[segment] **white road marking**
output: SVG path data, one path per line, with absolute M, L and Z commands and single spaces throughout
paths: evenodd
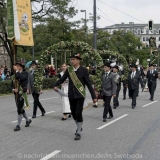
M 117 121 L 129 115 L 127 114 L 126 114 L 122 116 L 104 125 L 96 129 L 100 129 L 99 130 L 104 128 Z
M 57 150 L 49 154 L 41 159 L 39 160 L 47 160 L 51 158 L 57 154 L 61 152 L 61 150 Z
M 141 107 L 146 107 L 154 103 L 158 102 L 159 101 L 154 101 L 150 103 L 143 106 Z
M 48 114 L 55 112 L 56 111 L 49 111 L 51 112 L 46 112 L 45 115 Z M 16 120 L 17 121 L 13 121 L 10 123 L 16 123 L 18 121 Z M 36 115 L 36 117 L 38 117 L 42 115 L 40 114 L 41 115 Z M 26 120 L 24 118 L 21 120 Z M 29 118 L 31 118 L 30 116 Z
M 46 100 L 58 98 L 59 97 L 50 97 L 52 98 L 40 99 L 40 101 L 45 101 Z M 34 101 L 30 101 L 28 102 L 32 102 Z

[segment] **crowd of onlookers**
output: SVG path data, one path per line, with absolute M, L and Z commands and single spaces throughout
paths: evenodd
M 11 77 L 11 70 L 6 66 L 1 65 L 0 68 L 0 81 L 9 80 Z

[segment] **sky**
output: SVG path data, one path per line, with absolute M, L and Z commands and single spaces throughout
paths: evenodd
M 153 20 L 155 24 L 156 23 L 160 23 L 160 0 L 109 0 L 96 0 L 97 6 L 97 15 L 101 16 L 101 19 L 97 21 L 97 27 L 99 28 L 103 28 L 103 27 L 124 22 L 125 23 L 133 22 L 136 24 L 148 23 L 149 20 Z M 73 0 L 73 2 L 71 5 L 75 6 L 75 7 L 79 12 L 78 13 L 74 18 L 74 20 L 80 20 L 80 19 L 85 17 L 85 13 L 84 12 L 80 12 L 82 9 L 87 11 L 87 18 L 89 18 L 89 13 L 93 13 L 93 0 Z M 88 27 L 93 27 L 93 23 L 87 23 Z M 121 12 L 122 12 L 127 14 L 131 16 L 128 16 L 122 13 Z M 118 10 L 113 9 L 114 8 L 115 8 Z M 117 10 L 122 11 L 120 12 L 118 11 Z

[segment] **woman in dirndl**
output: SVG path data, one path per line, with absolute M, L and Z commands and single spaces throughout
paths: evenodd
M 61 120 L 63 120 L 61 121 L 67 120 L 67 114 L 69 119 L 70 117 L 71 119 L 71 113 L 69 101 L 68 97 L 62 97 L 63 112 L 63 116 Z M 67 78 L 66 81 L 61 85 L 61 89 L 64 93 L 68 94 L 68 84 L 69 82 Z M 62 71 L 61 73 L 60 71 L 59 78 L 61 78 L 63 76 L 67 68 L 67 64 L 64 63 L 64 65 L 63 63 L 61 67 Z

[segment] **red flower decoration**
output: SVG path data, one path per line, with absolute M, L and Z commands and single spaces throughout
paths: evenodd
M 80 54 L 77 54 L 78 57 L 80 57 Z

